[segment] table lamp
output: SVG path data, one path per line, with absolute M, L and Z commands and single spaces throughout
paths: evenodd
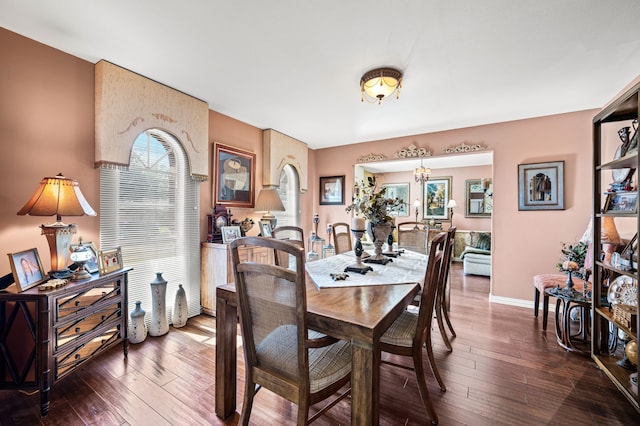
M 602 248 L 604 252 L 605 256 L 604 261 L 608 263 L 611 261 L 612 254 L 616 251 L 617 247 L 623 243 L 616 228 L 614 218 L 609 216 L 602 217 L 601 230 L 601 238 Z
M 457 207 L 457 204 L 455 200 L 454 199 L 450 199 L 446 207 L 451 210 L 451 222 L 453 225 L 453 209 Z
M 419 211 L 420 201 L 417 197 L 413 204 L 415 208 L 415 221 L 416 223 L 413 229 L 415 229 L 413 230 L 419 229 L 417 224 L 418 222 L 418 217 Z
M 21 215 L 42 216 L 56 216 L 56 222 L 46 225 L 41 225 L 42 234 L 46 236 L 50 248 L 51 264 L 51 270 L 48 274 L 53 278 L 69 278 L 71 274 L 67 267 L 68 262 L 67 258 L 72 237 L 77 231 L 77 226 L 73 224 L 67 225 L 62 222 L 62 216 L 97 216 L 95 212 L 84 197 L 76 180 L 65 177 L 60 173 L 54 177 L 47 177 L 43 178 L 31 199 L 27 202 L 17 214 Z
M 255 206 L 255 210 L 258 212 L 264 212 L 261 220 L 269 222 L 272 230 L 277 226 L 277 218 L 270 212 L 277 211 L 286 211 L 276 189 L 268 189 L 262 189 L 259 194 Z

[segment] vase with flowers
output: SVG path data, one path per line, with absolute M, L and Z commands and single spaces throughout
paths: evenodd
M 363 216 L 368 222 L 367 227 L 367 231 L 374 244 L 374 255 L 367 259 L 367 261 L 385 264 L 391 260 L 387 257 L 382 255 L 382 247 L 392 230 L 393 222 L 393 218 L 390 213 L 398 210 L 405 204 L 403 200 L 397 197 L 393 198 L 386 196 L 386 187 L 378 189 L 375 177 L 368 177 L 366 182 L 360 182 L 355 184 L 352 202 L 346 209 L 347 213 L 352 211 L 357 215 Z
M 563 255 L 563 260 L 556 265 L 561 272 L 566 272 L 568 276 L 565 289 L 572 289 L 574 285 L 572 279 L 573 275 L 583 279 L 585 273 L 584 266 L 585 259 L 588 247 L 587 243 L 581 241 L 575 244 L 571 244 L 563 243 L 561 251 Z

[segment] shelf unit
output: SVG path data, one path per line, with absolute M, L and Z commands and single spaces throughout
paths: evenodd
M 639 370 L 638 366 L 631 370 L 622 367 L 617 363 L 624 355 L 624 342 L 620 342 L 614 347 L 609 347 L 612 340 L 610 330 L 617 331 L 612 325 L 623 331 L 637 342 L 640 320 L 636 314 L 635 327 L 627 327 L 614 319 L 611 307 L 607 299 L 608 285 L 618 277 L 625 276 L 633 278 L 637 284 L 640 277 L 638 270 L 624 270 L 604 260 L 601 232 L 603 218 L 610 217 L 623 224 L 625 229 L 630 229 L 637 234 L 640 229 L 640 216 L 637 212 L 640 205 L 636 209 L 636 213 L 604 212 L 603 207 L 606 200 L 607 185 L 611 182 L 610 171 L 621 169 L 633 169 L 632 179 L 637 183 L 640 166 L 640 158 L 638 151 L 610 161 L 607 160 L 616 157 L 612 153 L 620 142 L 617 132 L 621 127 L 630 126 L 631 121 L 640 117 L 640 83 L 637 83 L 620 95 L 599 112 L 593 119 L 593 159 L 594 163 L 593 198 L 594 234 L 593 243 L 596 250 L 593 278 L 594 284 L 592 302 L 592 357 L 598 366 L 609 378 L 637 411 L 640 412 L 640 400 L 637 388 L 633 388 L 630 379 L 630 374 Z

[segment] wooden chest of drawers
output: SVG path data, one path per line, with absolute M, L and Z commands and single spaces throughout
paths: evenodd
M 119 343 L 123 343 L 123 353 L 127 357 L 127 275 L 130 268 L 101 276 L 95 274 L 88 280 L 73 282 L 64 287 L 48 291 L 41 291 L 36 287 L 19 294 L 13 285 L 0 294 L 0 345 L 4 350 L 0 352 L 0 389 L 10 389 L 39 390 L 41 394 L 41 413 L 44 417 L 49 411 L 49 392 L 54 384 L 103 352 Z
M 201 300 L 202 312 L 206 314 L 215 316 L 215 301 L 216 287 L 234 281 L 233 267 L 231 261 L 231 253 L 228 244 L 203 242 L 201 245 Z M 250 261 L 261 263 L 274 263 L 274 256 L 272 251 L 262 247 L 242 247 L 239 251 L 240 260 L 243 262 Z

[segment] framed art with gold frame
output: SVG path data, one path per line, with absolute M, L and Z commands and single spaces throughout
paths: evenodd
M 214 170 L 213 195 L 214 205 L 219 206 L 232 207 L 253 208 L 255 201 L 255 153 L 224 145 L 216 142 L 214 145 Z

